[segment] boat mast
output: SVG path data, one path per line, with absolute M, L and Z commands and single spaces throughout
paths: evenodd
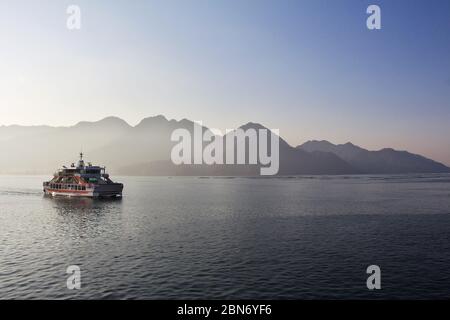
M 80 152 L 80 159 L 78 163 L 78 167 L 82 168 L 84 167 L 83 152 Z

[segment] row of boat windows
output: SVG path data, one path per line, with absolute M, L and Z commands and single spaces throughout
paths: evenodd
M 59 189 L 70 190 L 82 191 L 86 190 L 86 186 L 76 185 L 71 185 L 55 184 L 51 184 L 48 186 L 52 189 L 54 189 L 61 190 Z

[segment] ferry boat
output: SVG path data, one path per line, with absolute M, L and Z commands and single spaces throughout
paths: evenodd
M 52 180 L 43 183 L 43 190 L 46 195 L 55 196 L 82 197 L 89 197 L 93 198 L 102 197 L 122 197 L 123 184 L 114 182 L 110 179 L 105 167 L 94 166 L 90 163 L 85 164 L 83 157 L 83 153 L 80 153 L 80 159 L 77 165 L 73 163 L 69 168 L 64 166 L 56 172 Z

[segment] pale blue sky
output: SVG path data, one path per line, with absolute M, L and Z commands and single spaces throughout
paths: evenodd
M 236 127 L 249 121 L 259 122 L 269 127 L 280 129 L 280 134 L 294 146 L 310 139 L 326 139 L 336 143 L 352 142 L 371 149 L 390 147 L 421 153 L 450 165 L 450 2 L 445 0 L 417 1 L 398 0 L 386 1 L 347 0 L 333 1 L 245 0 L 124 1 L 0 0 L 0 124 L 25 124 L 72 125 L 81 120 L 97 120 L 110 115 L 119 116 L 133 125 L 144 117 L 163 114 L 170 118 L 200 120 L 207 126 L 223 129 Z M 379 4 L 382 10 L 382 30 L 370 32 L 366 27 L 366 9 L 369 4 Z M 66 9 L 69 4 L 78 4 L 82 11 L 82 30 L 69 32 L 66 27 Z

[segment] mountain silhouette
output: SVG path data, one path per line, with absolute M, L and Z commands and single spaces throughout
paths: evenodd
M 362 148 L 351 143 L 336 145 L 326 141 L 309 141 L 297 147 L 297 149 L 309 152 L 331 152 L 347 162 L 362 173 L 375 174 L 425 173 L 445 173 L 450 171 L 448 167 L 442 164 L 419 155 L 410 153 L 406 151 L 398 151 L 390 148 L 386 148 L 378 151 L 370 151 Z
M 76 156 L 81 149 L 86 154 L 86 160 L 101 165 L 106 165 L 111 174 L 130 175 L 205 175 L 244 176 L 260 175 L 260 165 L 193 165 L 185 164 L 178 166 L 173 164 L 170 157 L 172 149 L 178 142 L 171 141 L 172 132 L 177 129 L 184 129 L 193 134 L 196 123 L 187 119 L 178 120 L 169 120 L 161 115 L 143 119 L 137 126 L 132 126 L 120 118 L 110 117 L 94 122 L 83 121 L 69 127 L 33 126 L 0 126 L 0 146 L 4 156 L 0 158 L 0 174 L 50 174 L 63 165 L 69 164 L 77 160 Z M 278 175 L 322 174 L 398 173 L 450 172 L 450 168 L 432 160 L 403 151 L 396 151 L 392 149 L 385 149 L 378 151 L 369 151 L 349 143 L 344 145 L 334 145 L 325 141 L 310 141 L 298 147 L 293 147 L 280 137 L 279 142 L 280 161 Z M 253 129 L 258 130 L 266 128 L 260 124 L 251 122 L 239 127 L 244 130 Z M 231 132 L 223 136 L 213 136 L 224 142 L 224 156 L 231 150 L 226 150 L 226 141 L 231 138 Z M 246 145 L 246 160 L 250 156 Z M 270 135 L 276 133 L 270 132 L 267 139 L 270 143 Z M 210 129 L 201 127 L 203 133 Z M 209 143 L 202 142 L 203 148 Z

